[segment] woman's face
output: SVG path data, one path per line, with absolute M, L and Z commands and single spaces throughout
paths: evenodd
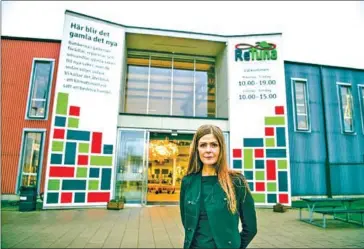
M 212 134 L 207 134 L 200 138 L 198 142 L 198 151 L 199 157 L 204 166 L 211 166 L 215 165 L 218 159 L 220 152 L 220 147 L 218 141 L 214 135 Z

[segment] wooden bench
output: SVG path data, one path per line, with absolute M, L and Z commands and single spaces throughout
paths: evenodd
M 364 218 L 363 220 L 364 209 L 318 209 L 313 212 L 319 213 L 323 215 L 323 225 L 322 227 L 326 228 L 326 219 L 325 215 L 333 215 L 334 219 L 338 219 L 337 217 L 335 218 L 335 214 L 345 214 L 347 215 L 346 220 L 348 222 L 350 222 L 349 215 L 349 214 L 360 213 L 361 215 L 361 224 L 356 222 L 355 223 L 355 224 L 359 224 L 363 226 L 364 226 Z

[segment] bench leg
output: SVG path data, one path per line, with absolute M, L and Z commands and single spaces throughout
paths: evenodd
M 324 213 L 323 216 L 323 228 L 326 228 L 326 218 Z

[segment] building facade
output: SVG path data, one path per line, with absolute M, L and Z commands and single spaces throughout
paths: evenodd
M 36 186 L 39 194 L 45 193 L 44 207 L 104 205 L 108 200 L 124 196 L 128 204 L 178 203 L 180 182 L 186 171 L 189 149 L 193 134 L 200 125 L 207 123 L 218 125 L 223 131 L 229 149 L 228 158 L 231 168 L 244 173 L 258 205 L 271 205 L 278 202 L 289 204 L 294 197 L 313 196 L 364 195 L 364 126 L 364 70 L 286 61 L 282 62 L 282 80 L 284 103 L 278 103 L 273 111 L 274 117 L 267 117 L 261 138 L 254 137 L 243 141 L 245 148 L 238 148 L 230 142 L 236 138 L 230 127 L 244 127 L 246 114 L 242 114 L 242 122 L 236 119 L 237 107 L 232 105 L 232 62 L 247 61 L 246 54 L 231 56 L 229 43 L 234 37 L 131 27 L 116 24 L 71 12 L 66 12 L 71 17 L 67 37 L 61 41 L 10 37 L 2 37 L 2 199 L 18 199 L 20 186 Z M 251 51 L 250 58 L 273 60 L 275 55 L 269 47 L 270 54 Z M 276 85 L 275 79 L 258 80 L 260 85 Z M 259 113 L 259 105 L 249 104 L 243 108 Z M 92 40 L 106 46 L 89 46 L 81 41 Z M 276 98 L 274 93 L 260 93 L 261 98 Z M 123 31 L 114 40 L 110 39 L 114 30 Z M 239 81 L 240 85 L 256 84 L 254 80 Z M 242 98 L 256 98 L 252 95 L 238 95 Z M 251 128 L 246 133 L 260 133 Z M 283 151 L 289 155 L 283 156 L 276 154 Z M 119 46 L 120 53 L 111 50 Z M 70 94 L 82 90 L 82 94 Z M 110 26 L 110 34 L 105 31 Z

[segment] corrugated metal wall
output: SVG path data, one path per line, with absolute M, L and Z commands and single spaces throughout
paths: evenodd
M 14 194 L 18 171 L 22 134 L 24 128 L 38 128 L 47 129 L 43 156 L 43 168 L 41 184 L 41 192 L 44 187 L 44 179 L 46 166 L 50 125 L 52 114 L 53 99 L 54 93 L 60 48 L 60 43 L 56 43 L 35 41 L 26 41 L 6 39 L 2 39 L 1 52 L 1 71 L 2 77 L 1 96 L 1 121 L 2 125 L 1 144 L 1 167 L 2 179 L 1 184 L 2 190 L 2 194 Z M 44 121 L 35 121 L 25 120 L 25 114 L 28 95 L 29 84 L 32 67 L 33 58 L 52 58 L 56 60 L 54 71 L 51 97 L 48 120 Z
M 361 118 L 360 108 L 359 101 L 358 84 L 364 84 L 364 71 L 327 67 L 322 67 L 322 72 L 323 84 L 325 91 L 325 104 L 327 123 L 328 146 L 330 166 L 332 191 L 333 195 L 364 194 L 364 137 L 362 129 Z M 354 129 L 355 133 L 351 134 L 344 134 L 341 129 L 340 108 L 337 87 L 337 82 L 350 83 L 353 97 L 353 109 Z
M 291 170 L 291 184 L 292 196 L 315 195 L 326 195 L 325 150 L 325 145 L 323 121 L 323 114 L 321 92 L 319 67 L 311 65 L 304 65 L 285 62 L 285 73 L 289 127 L 290 154 Z M 293 119 L 294 112 L 292 98 L 293 98 L 291 78 L 301 78 L 307 80 L 307 85 L 311 128 L 311 132 L 295 132 Z

